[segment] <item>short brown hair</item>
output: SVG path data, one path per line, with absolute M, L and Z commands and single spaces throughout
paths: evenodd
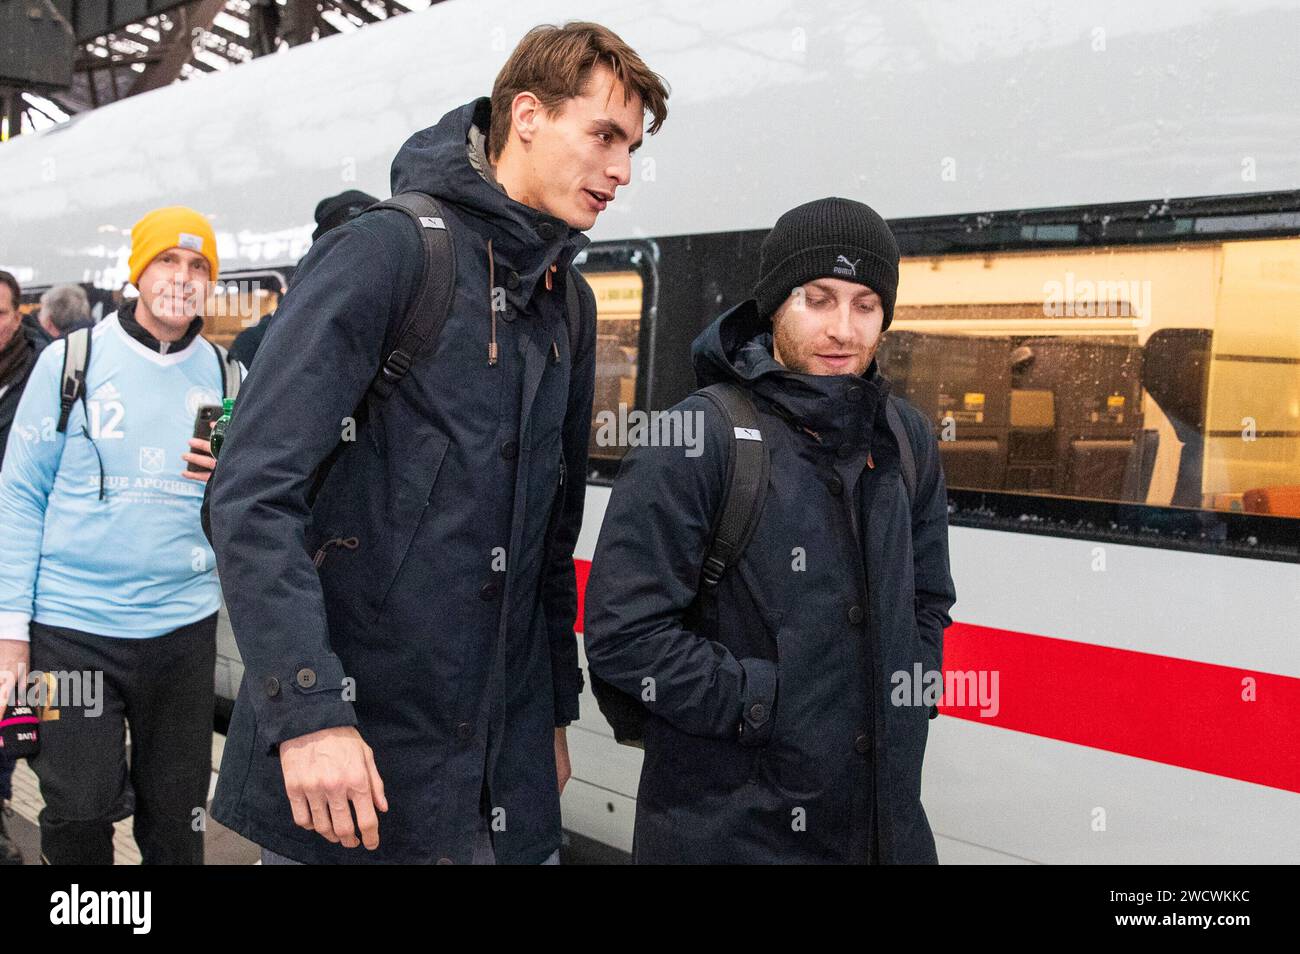
M 655 135 L 667 117 L 668 88 L 663 78 L 649 69 L 634 50 L 608 28 L 592 22 L 575 21 L 559 26 L 546 24 L 533 27 L 521 40 L 497 76 L 491 94 L 491 118 L 488 145 L 489 160 L 496 161 L 505 147 L 511 126 L 510 117 L 513 100 L 521 92 L 533 93 L 548 112 L 555 112 L 565 100 L 581 96 L 593 69 L 598 63 L 609 67 L 623 87 L 627 98 L 635 94 L 653 117 L 647 133 Z

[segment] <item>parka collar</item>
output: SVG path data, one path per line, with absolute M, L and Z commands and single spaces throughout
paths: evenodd
M 811 375 L 790 371 L 773 358 L 770 324 L 759 318 L 755 301 L 747 300 L 727 311 L 706 328 L 692 345 L 692 359 L 699 387 L 728 379 L 747 388 L 773 406 L 774 411 L 810 437 L 816 445 L 842 458 L 864 456 L 870 451 L 872 431 L 891 387 L 874 360 L 862 375 Z

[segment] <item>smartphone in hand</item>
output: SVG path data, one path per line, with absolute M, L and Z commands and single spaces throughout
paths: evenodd
M 210 440 L 213 426 L 223 413 L 222 405 L 201 405 L 196 414 L 193 432 L 193 437 L 204 440 Z M 195 471 L 209 471 L 211 469 L 193 464 L 189 464 L 190 468 Z

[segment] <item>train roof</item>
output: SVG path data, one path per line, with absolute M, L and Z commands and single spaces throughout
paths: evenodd
M 391 159 L 407 136 L 488 89 L 518 37 L 537 22 L 594 19 L 619 32 L 672 87 L 669 120 L 634 158 L 633 179 L 590 233 L 594 241 L 763 228 L 790 206 L 831 193 L 861 199 L 891 218 L 1187 196 L 1285 191 L 1300 188 L 1300 114 L 1293 95 L 1300 68 L 1300 3 L 1263 0 L 1046 5 L 1027 0 L 970 6 L 954 2 L 899 5 L 763 0 L 629 4 L 615 0 L 527 5 L 498 0 L 453 1 L 106 106 L 57 127 L 0 144 L 0 263 L 27 285 L 77 280 L 111 288 L 125 281 L 129 226 L 146 210 L 169 203 L 191 205 L 210 217 L 218 233 L 223 272 L 293 263 L 308 246 L 318 199 L 353 187 L 386 197 Z

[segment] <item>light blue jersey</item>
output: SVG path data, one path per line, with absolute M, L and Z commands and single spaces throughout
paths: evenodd
M 221 603 L 214 555 L 201 530 L 200 513 L 204 484 L 182 476 L 198 407 L 221 403 L 222 379 L 213 346 L 200 336 L 175 353 L 159 354 L 130 337 L 113 314 L 93 328 L 85 400 L 74 403 L 65 434 L 56 431 L 65 340 L 46 347 L 35 364 L 17 410 L 0 473 L 0 638 L 27 639 L 30 620 L 112 637 L 145 638 L 160 636 L 212 614 Z

